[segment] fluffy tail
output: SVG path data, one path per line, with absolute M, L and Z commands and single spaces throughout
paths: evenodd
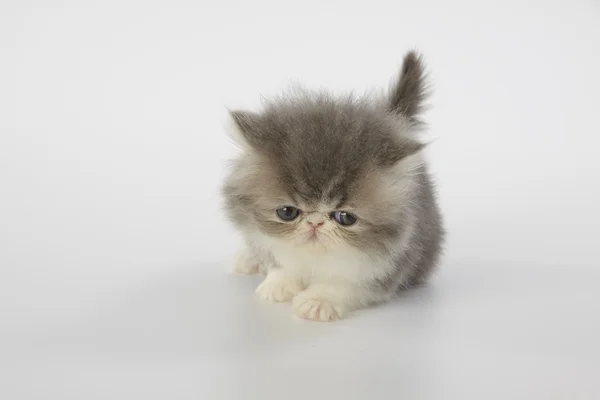
M 399 79 L 392 87 L 390 93 L 389 105 L 392 112 L 404 115 L 412 121 L 418 123 L 418 116 L 423 108 L 423 103 L 427 96 L 426 75 L 421 56 L 412 51 L 405 55 Z

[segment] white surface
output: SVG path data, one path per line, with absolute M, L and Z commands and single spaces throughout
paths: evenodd
M 600 182 L 598 105 L 600 101 L 600 9 L 595 2 L 503 2 L 502 7 L 453 2 L 328 3 L 228 2 L 24 2 L 5 0 L 0 5 L 0 399 L 268 399 L 272 398 L 529 399 L 600 399 L 600 310 L 598 241 Z M 239 239 L 221 216 L 218 192 L 225 162 L 233 150 L 221 129 L 225 107 L 256 105 L 259 93 L 271 94 L 293 80 L 334 89 L 384 87 L 395 72 L 405 50 L 419 47 L 427 58 L 435 91 L 428 116 L 431 136 L 437 139 L 428 153 L 438 180 L 449 232 L 447 255 L 431 286 L 407 293 L 395 302 L 332 325 L 296 321 L 287 306 L 262 305 L 251 295 L 258 279 L 228 275 L 228 264 Z

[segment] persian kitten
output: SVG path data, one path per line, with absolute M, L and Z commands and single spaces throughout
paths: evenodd
M 418 118 L 425 95 L 424 70 L 420 56 L 412 52 L 405 56 L 399 78 L 387 95 L 380 99 L 357 98 L 349 96 L 339 98 L 325 93 L 298 93 L 268 102 L 261 113 L 231 111 L 231 132 L 242 151 L 234 162 L 223 188 L 227 214 L 245 238 L 246 246 L 236 255 L 235 270 L 244 273 L 265 273 L 266 277 L 256 290 L 260 298 L 275 302 L 291 301 L 295 314 L 302 318 L 319 321 L 332 321 L 343 317 L 347 312 L 389 300 L 400 290 L 425 282 L 434 269 L 440 254 L 444 232 L 430 177 L 421 154 L 424 145 L 414 137 L 421 125 Z

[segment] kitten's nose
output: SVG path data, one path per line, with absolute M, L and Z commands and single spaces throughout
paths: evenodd
M 307 221 L 309 225 L 310 226 L 314 229 L 315 229 L 323 225 L 324 223 L 324 221 L 315 222 Z
M 321 226 L 325 223 L 325 220 L 324 215 L 318 212 L 311 212 L 306 215 L 306 220 L 309 226 L 314 230 Z

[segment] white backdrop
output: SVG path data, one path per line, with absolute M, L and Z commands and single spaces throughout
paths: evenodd
M 600 5 L 594 1 L 475 2 L 459 1 L 301 1 L 29 1 L 3 0 L 0 4 L 0 355 L 0 397 L 5 399 L 54 398 L 303 398 L 307 396 L 423 398 L 599 398 L 600 312 L 598 245 L 600 218 L 600 138 Z M 449 231 L 446 257 L 432 285 L 395 302 L 334 325 L 301 323 L 284 307 L 260 304 L 251 294 L 257 280 L 229 275 L 229 261 L 240 240 L 222 215 L 218 190 L 233 149 L 222 130 L 226 107 L 258 107 L 261 95 L 274 94 L 293 82 L 336 90 L 386 88 L 407 50 L 417 47 L 427 59 L 434 91 L 427 116 L 432 145 L 427 153 L 439 182 L 440 198 Z

